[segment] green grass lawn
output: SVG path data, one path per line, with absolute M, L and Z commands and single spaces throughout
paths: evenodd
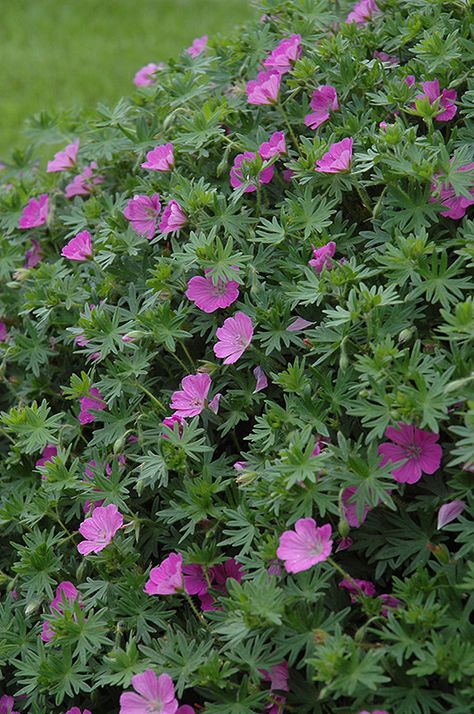
M 111 102 L 133 90 L 132 79 L 135 71 L 148 62 L 165 60 L 190 45 L 194 37 L 224 31 L 252 16 L 250 0 L 9 0 L 1 3 L 0 42 L 2 64 L 0 74 L 0 155 L 7 155 L 12 148 L 21 143 L 21 127 L 26 117 L 41 110 L 90 106 L 98 101 Z

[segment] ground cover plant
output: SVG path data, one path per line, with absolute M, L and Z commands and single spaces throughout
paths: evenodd
M 67 116 L 35 128 L 36 146 L 61 132 L 64 146 L 42 170 L 31 153 L 17 153 L 2 173 L 0 263 L 1 624 L 0 651 L 4 712 L 91 714 L 282 714 L 420 714 L 469 712 L 474 674 L 472 524 L 473 435 L 472 338 L 474 323 L 472 287 L 474 172 L 472 12 L 469 3 L 435 0 L 339 2 L 266 0 L 259 21 L 222 42 L 200 37 L 167 67 L 145 66 L 137 75 L 134 95 L 84 121 Z

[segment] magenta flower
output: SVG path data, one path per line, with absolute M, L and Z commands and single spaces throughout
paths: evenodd
M 138 87 L 145 86 L 152 86 L 156 81 L 155 73 L 163 69 L 164 65 L 161 63 L 159 64 L 149 63 L 137 71 L 135 75 L 133 80 L 134 84 Z
M 57 454 L 57 447 L 53 444 L 47 444 L 43 450 L 40 458 L 36 461 L 35 466 L 37 468 L 43 466 L 47 463 L 50 463 Z M 47 477 L 43 476 L 41 477 L 45 479 Z
M 89 394 L 90 395 L 80 398 L 80 407 L 79 422 L 83 425 L 93 422 L 96 417 L 90 410 L 101 411 L 107 409 L 107 405 L 98 389 L 94 387 L 91 387 Z
M 399 609 L 402 605 L 401 601 L 392 595 L 385 593 L 380 595 L 378 599 L 381 601 L 381 612 L 382 616 L 387 617 L 392 609 Z
M 37 266 L 41 261 L 43 256 L 42 255 L 41 247 L 38 241 L 32 238 L 31 243 L 31 248 L 26 251 L 25 256 L 25 262 L 24 267 L 29 269 Z
M 239 284 L 235 281 L 230 281 L 224 282 L 219 279 L 216 285 L 212 282 L 211 271 L 206 271 L 206 277 L 196 276 L 190 279 L 186 293 L 186 297 L 193 302 L 198 308 L 207 313 L 212 313 L 219 309 L 228 307 L 239 298 Z
M 89 709 L 84 709 L 82 713 L 79 707 L 74 707 L 72 708 L 65 713 L 68 714 L 92 714 Z
M 73 143 L 69 144 L 64 150 L 56 153 L 53 160 L 48 162 L 47 167 L 47 172 L 56 172 L 67 171 L 74 167 L 76 163 L 79 148 L 80 140 L 76 139 Z
M 273 692 L 289 692 L 288 677 L 288 665 L 285 660 L 279 664 L 272 667 L 270 671 L 259 669 L 259 671 L 263 676 L 264 681 L 270 682 L 271 698 L 270 704 L 265 707 L 265 711 L 269 714 L 283 714 L 286 698 L 282 695 Z
M 93 254 L 92 249 L 92 238 L 90 233 L 86 230 L 79 233 L 68 242 L 61 251 L 62 256 L 74 261 L 83 262 L 91 258 Z
M 142 167 L 151 170 L 163 172 L 170 171 L 174 165 L 174 160 L 173 143 L 166 143 L 168 144 L 159 145 L 146 154 L 146 161 L 140 165 Z
M 354 22 L 358 24 L 366 24 L 376 13 L 381 12 L 374 0 L 359 0 L 354 7 L 345 20 L 346 23 L 350 23 Z
M 167 427 L 173 431 L 175 423 L 179 424 L 178 431 L 181 439 L 183 432 L 183 426 L 186 422 L 182 417 L 176 414 L 171 415 L 171 416 L 164 418 L 162 422 L 163 426 Z M 162 433 L 162 437 L 165 439 L 169 439 L 169 437 L 166 433 Z
M 289 183 L 292 181 L 295 174 L 294 170 L 289 169 L 285 169 L 282 173 L 282 177 L 285 182 Z
M 332 144 L 328 152 L 324 154 L 322 158 L 316 162 L 316 166 L 315 171 L 323 173 L 339 173 L 349 171 L 352 163 L 352 152 L 353 142 L 352 138 L 346 138 L 341 141 Z
M 235 157 L 233 166 L 230 171 L 230 183 L 233 188 L 236 189 L 243 185 L 247 180 L 244 176 L 243 169 L 249 168 L 248 164 L 256 159 L 256 154 L 253 152 L 245 152 Z M 272 164 L 260 171 L 256 180 L 261 185 L 269 183 L 273 179 L 274 169 Z M 257 190 L 257 186 L 254 184 L 250 184 L 244 189 L 244 193 L 249 193 Z
M 135 691 L 123 693 L 120 698 L 120 709 L 119 714 L 176 714 L 178 707 L 178 703 L 175 697 L 174 685 L 171 677 L 167 674 L 162 674 L 158 677 L 150 668 L 141 674 L 134 675 L 132 678 L 132 685 Z
M 286 571 L 290 573 L 296 573 L 307 570 L 314 565 L 327 559 L 331 553 L 333 541 L 331 539 L 332 529 L 329 524 L 317 528 L 314 518 L 304 518 L 296 522 L 294 531 L 285 531 L 280 537 L 279 546 L 277 550 L 277 557 L 284 562 Z
M 314 322 L 305 319 L 298 316 L 286 329 L 290 332 L 299 332 L 306 329 L 314 324 Z M 313 246 L 313 251 L 315 250 Z
M 351 580 L 344 578 L 339 584 L 339 588 L 345 589 L 349 592 L 350 598 L 352 603 L 356 603 L 362 594 L 369 597 L 375 596 L 376 592 L 375 585 L 370 581 L 354 578 Z
M 79 531 L 85 539 L 78 544 L 77 549 L 83 555 L 87 555 L 92 552 L 97 553 L 103 550 L 106 546 L 110 544 L 117 531 L 123 526 L 123 517 L 115 505 L 111 504 L 104 507 L 101 506 L 94 509 L 92 515 L 80 524 Z
M 474 205 L 474 173 L 471 183 L 470 191 L 471 197 L 456 194 L 451 184 L 440 181 L 441 175 L 436 173 L 435 180 L 431 185 L 431 191 L 430 202 L 438 202 L 442 203 L 446 210 L 441 211 L 441 215 L 456 220 L 462 219 L 470 205 Z M 459 171 L 465 172 L 466 171 L 474 172 L 474 162 L 463 166 L 459 167 Z
M 442 529 L 446 525 L 457 518 L 464 510 L 466 505 L 464 501 L 460 500 L 455 500 L 445 504 L 441 506 L 438 512 L 437 529 Z
M 183 567 L 184 579 L 184 587 L 186 592 L 191 595 L 196 595 L 200 598 L 202 611 L 217 610 L 214 598 L 209 592 L 209 582 L 213 589 L 225 594 L 227 591 L 227 580 L 234 579 L 240 583 L 244 573 L 242 566 L 232 558 L 227 560 L 223 563 L 209 568 L 207 580 L 202 566 L 195 564 L 191 564 Z
M 197 416 L 202 412 L 206 405 L 206 400 L 211 384 L 211 379 L 209 375 L 205 373 L 200 373 L 193 375 L 189 375 L 183 378 L 181 382 L 181 390 L 173 392 L 171 399 L 170 408 L 175 410 L 175 415 L 180 416 L 185 418 Z
M 195 712 L 194 708 L 189 705 L 182 705 L 177 709 L 176 714 L 195 714 Z
M 305 125 L 313 129 L 317 129 L 323 123 L 329 119 L 330 115 L 330 111 L 337 111 L 339 106 L 336 89 L 330 85 L 322 85 L 313 92 L 310 105 L 313 110 L 313 112 L 305 116 Z
M 19 714 L 19 711 L 13 711 L 14 702 L 14 698 L 8 695 L 3 695 L 0 699 L 0 714 Z
M 313 258 L 307 262 L 315 271 L 318 275 L 322 272 L 324 268 L 330 269 L 332 265 L 331 259 L 334 255 L 336 250 L 336 244 L 333 240 L 318 248 L 312 246 L 313 252 Z
M 399 465 L 391 472 L 397 482 L 413 484 L 420 480 L 423 473 L 432 474 L 439 468 L 442 456 L 442 450 L 440 445 L 436 443 L 439 438 L 439 434 L 423 430 L 413 425 L 409 425 L 398 422 L 398 429 L 391 426 L 386 429 L 385 436 L 391 441 L 380 444 L 377 452 L 382 455 L 381 466 L 391 463 Z
M 261 367 L 259 366 L 254 368 L 253 373 L 255 377 L 256 381 L 255 389 L 254 390 L 254 394 L 267 388 L 268 386 L 268 379 L 265 373 Z
M 144 588 L 144 592 L 150 595 L 164 595 L 175 594 L 183 591 L 184 587 L 184 581 L 182 565 L 182 555 L 179 553 L 171 553 L 159 566 L 155 567 L 150 571 L 149 578 Z
M 91 162 L 87 167 L 68 184 L 65 189 L 65 198 L 70 199 L 76 196 L 86 196 L 91 193 L 95 185 L 101 185 L 104 181 L 104 176 L 96 174 L 97 164 L 96 162 Z
M 358 528 L 365 522 L 367 515 L 370 510 L 368 506 L 364 506 L 360 522 L 357 516 L 357 509 L 354 500 L 354 496 L 357 492 L 357 488 L 352 486 L 345 489 L 342 494 L 342 505 L 344 517 L 351 528 Z
M 208 35 L 203 35 L 202 37 L 194 39 L 192 44 L 186 51 L 193 59 L 200 55 L 207 48 L 208 40 Z
M 400 60 L 397 56 L 393 56 L 383 51 L 374 51 L 373 56 L 378 59 L 382 62 L 385 62 L 394 65 L 399 64 Z
M 9 336 L 8 334 L 8 330 L 6 324 L 2 321 L 0 321 L 0 343 L 3 343 L 7 341 Z
M 252 80 L 247 83 L 247 99 L 250 104 L 259 105 L 269 105 L 277 103 L 281 81 L 281 73 L 274 71 L 262 72 L 258 74 L 256 79 Z
M 421 83 L 421 87 L 424 93 L 417 95 L 416 99 L 428 99 L 431 106 L 432 105 L 439 100 L 439 110 L 435 117 L 436 120 L 442 122 L 450 121 L 455 116 L 457 109 L 455 102 L 457 97 L 457 92 L 453 89 L 443 89 L 442 94 L 439 86 L 439 82 L 436 78 L 435 80 Z
M 131 223 L 134 231 L 140 235 L 146 236 L 148 240 L 152 240 L 156 232 L 157 228 L 158 219 L 161 209 L 160 196 L 155 193 L 150 196 L 144 195 L 137 195 L 129 200 L 123 214 Z
M 180 205 L 177 201 L 171 200 L 163 211 L 162 219 L 159 228 L 162 234 L 166 234 L 179 231 L 187 222 L 187 217 Z
M 62 614 L 64 613 L 64 602 L 65 600 L 71 603 L 75 602 L 79 594 L 77 588 L 69 581 L 62 581 L 56 589 L 55 596 L 50 605 L 50 610 Z M 42 631 L 40 636 L 42 641 L 46 643 L 50 642 L 54 636 L 54 632 L 51 627 L 50 621 L 45 620 L 42 627 Z
M 283 74 L 291 70 L 293 65 L 300 57 L 302 52 L 301 43 L 301 36 L 298 34 L 294 34 L 289 38 L 283 39 L 273 51 L 269 55 L 265 60 L 263 64 L 268 70 L 272 70 L 277 72 Z
M 42 194 L 37 198 L 31 198 L 23 210 L 18 223 L 20 229 L 27 229 L 41 226 L 47 223 L 48 216 L 49 200 L 48 194 Z
M 275 156 L 285 154 L 287 151 L 284 132 L 278 131 L 273 133 L 268 141 L 261 144 L 259 149 L 259 153 L 262 159 L 268 160 Z M 261 181 L 261 183 L 266 183 L 265 181 Z
M 202 595 L 207 593 L 209 586 L 204 573 L 203 567 L 198 564 L 190 564 L 183 567 L 184 581 L 184 588 L 187 593 L 191 595 Z
M 220 400 L 223 394 L 219 393 L 218 393 L 210 400 L 208 404 L 208 408 L 214 413 L 217 414 L 219 409 Z
M 217 358 L 224 358 L 224 364 L 233 364 L 238 360 L 249 346 L 252 340 L 254 330 L 251 318 L 242 312 L 238 312 L 232 317 L 225 319 L 223 326 L 217 329 L 216 334 L 218 341 L 212 348 Z

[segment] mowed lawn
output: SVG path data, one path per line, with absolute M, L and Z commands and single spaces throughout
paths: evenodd
M 189 46 L 194 38 L 206 34 L 211 35 L 229 30 L 236 24 L 246 21 L 253 13 L 249 0 L 5 0 L 1 2 L 0 43 L 0 156 L 7 156 L 12 148 L 22 143 L 21 128 L 26 117 L 43 110 L 92 106 L 98 101 L 112 102 L 133 89 L 132 80 L 135 71 L 145 64 L 165 60 Z

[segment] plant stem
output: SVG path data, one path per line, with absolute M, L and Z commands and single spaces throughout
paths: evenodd
M 194 370 L 196 370 L 196 366 L 193 359 L 188 350 L 184 342 L 180 340 L 179 343 L 181 346 L 183 350 L 193 369 Z
M 355 581 L 350 574 L 346 572 L 343 568 L 330 557 L 328 557 L 327 562 L 339 572 L 344 578 L 348 580 L 353 587 L 365 598 L 365 594 L 362 589 Z
M 161 401 L 154 396 L 148 389 L 138 382 L 134 384 L 145 393 L 162 411 L 166 413 L 167 409 L 166 408 Z
M 282 115 L 284 121 L 287 127 L 293 143 L 295 149 L 298 151 L 298 141 L 289 121 L 287 114 L 282 104 L 279 102 L 277 105 Z
M 203 617 L 202 615 L 197 609 L 192 599 L 189 594 L 184 591 L 183 592 L 183 593 L 190 607 L 201 625 L 205 626 L 206 628 L 208 627 L 207 623 Z

